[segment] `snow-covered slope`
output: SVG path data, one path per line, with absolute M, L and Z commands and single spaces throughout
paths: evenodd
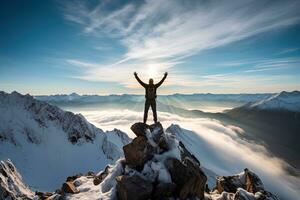
M 32 187 L 41 190 L 54 190 L 64 180 L 66 176 L 91 170 L 99 170 L 109 163 L 114 162 L 123 155 L 121 147 L 131 141 L 126 134 L 118 130 L 114 130 L 106 133 L 88 122 L 82 115 L 64 111 L 55 106 L 39 101 L 28 95 L 22 95 L 16 92 L 9 94 L 4 92 L 0 92 L 0 160 L 11 159 L 22 174 L 26 182 Z
M 6 160 L 8 161 L 1 161 L 0 164 L 0 199 L 22 199 L 33 198 L 34 194 L 24 183 L 21 176 L 13 164 L 10 160 Z
M 299 91 L 287 92 L 283 91 L 283 92 L 276 94 L 266 99 L 255 102 L 248 105 L 247 106 L 247 107 L 252 108 L 264 109 L 271 110 L 287 110 L 296 112 L 300 112 L 300 93 Z

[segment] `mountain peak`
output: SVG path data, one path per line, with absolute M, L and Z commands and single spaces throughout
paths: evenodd
M 76 97 L 81 96 L 75 92 L 72 93 L 68 95 L 71 96 Z
M 269 110 L 285 110 L 289 111 L 300 112 L 300 93 L 299 91 L 295 91 L 291 92 L 282 91 L 282 92 L 275 94 L 272 96 L 268 98 L 252 103 L 248 104 L 247 107 L 252 108 L 262 109 Z

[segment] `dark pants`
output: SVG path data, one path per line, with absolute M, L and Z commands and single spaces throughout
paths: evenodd
M 149 109 L 150 105 L 151 106 L 153 114 L 154 121 L 156 124 L 157 120 L 156 105 L 156 100 L 154 99 L 146 99 L 145 103 L 144 114 L 144 123 L 146 123 Z

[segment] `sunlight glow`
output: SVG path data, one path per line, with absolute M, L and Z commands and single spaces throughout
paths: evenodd
M 147 65 L 147 72 L 148 78 L 154 78 L 158 76 L 158 70 L 156 65 L 150 64 L 151 65 Z

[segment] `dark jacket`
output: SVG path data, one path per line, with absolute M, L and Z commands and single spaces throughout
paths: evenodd
M 138 76 L 136 74 L 135 77 L 140 84 L 145 88 L 145 93 L 146 91 L 145 98 L 148 100 L 155 100 L 157 96 L 156 93 L 157 88 L 163 83 L 167 76 L 168 75 L 164 75 L 164 76 L 161 81 L 160 81 L 156 84 L 147 84 L 140 80 Z

